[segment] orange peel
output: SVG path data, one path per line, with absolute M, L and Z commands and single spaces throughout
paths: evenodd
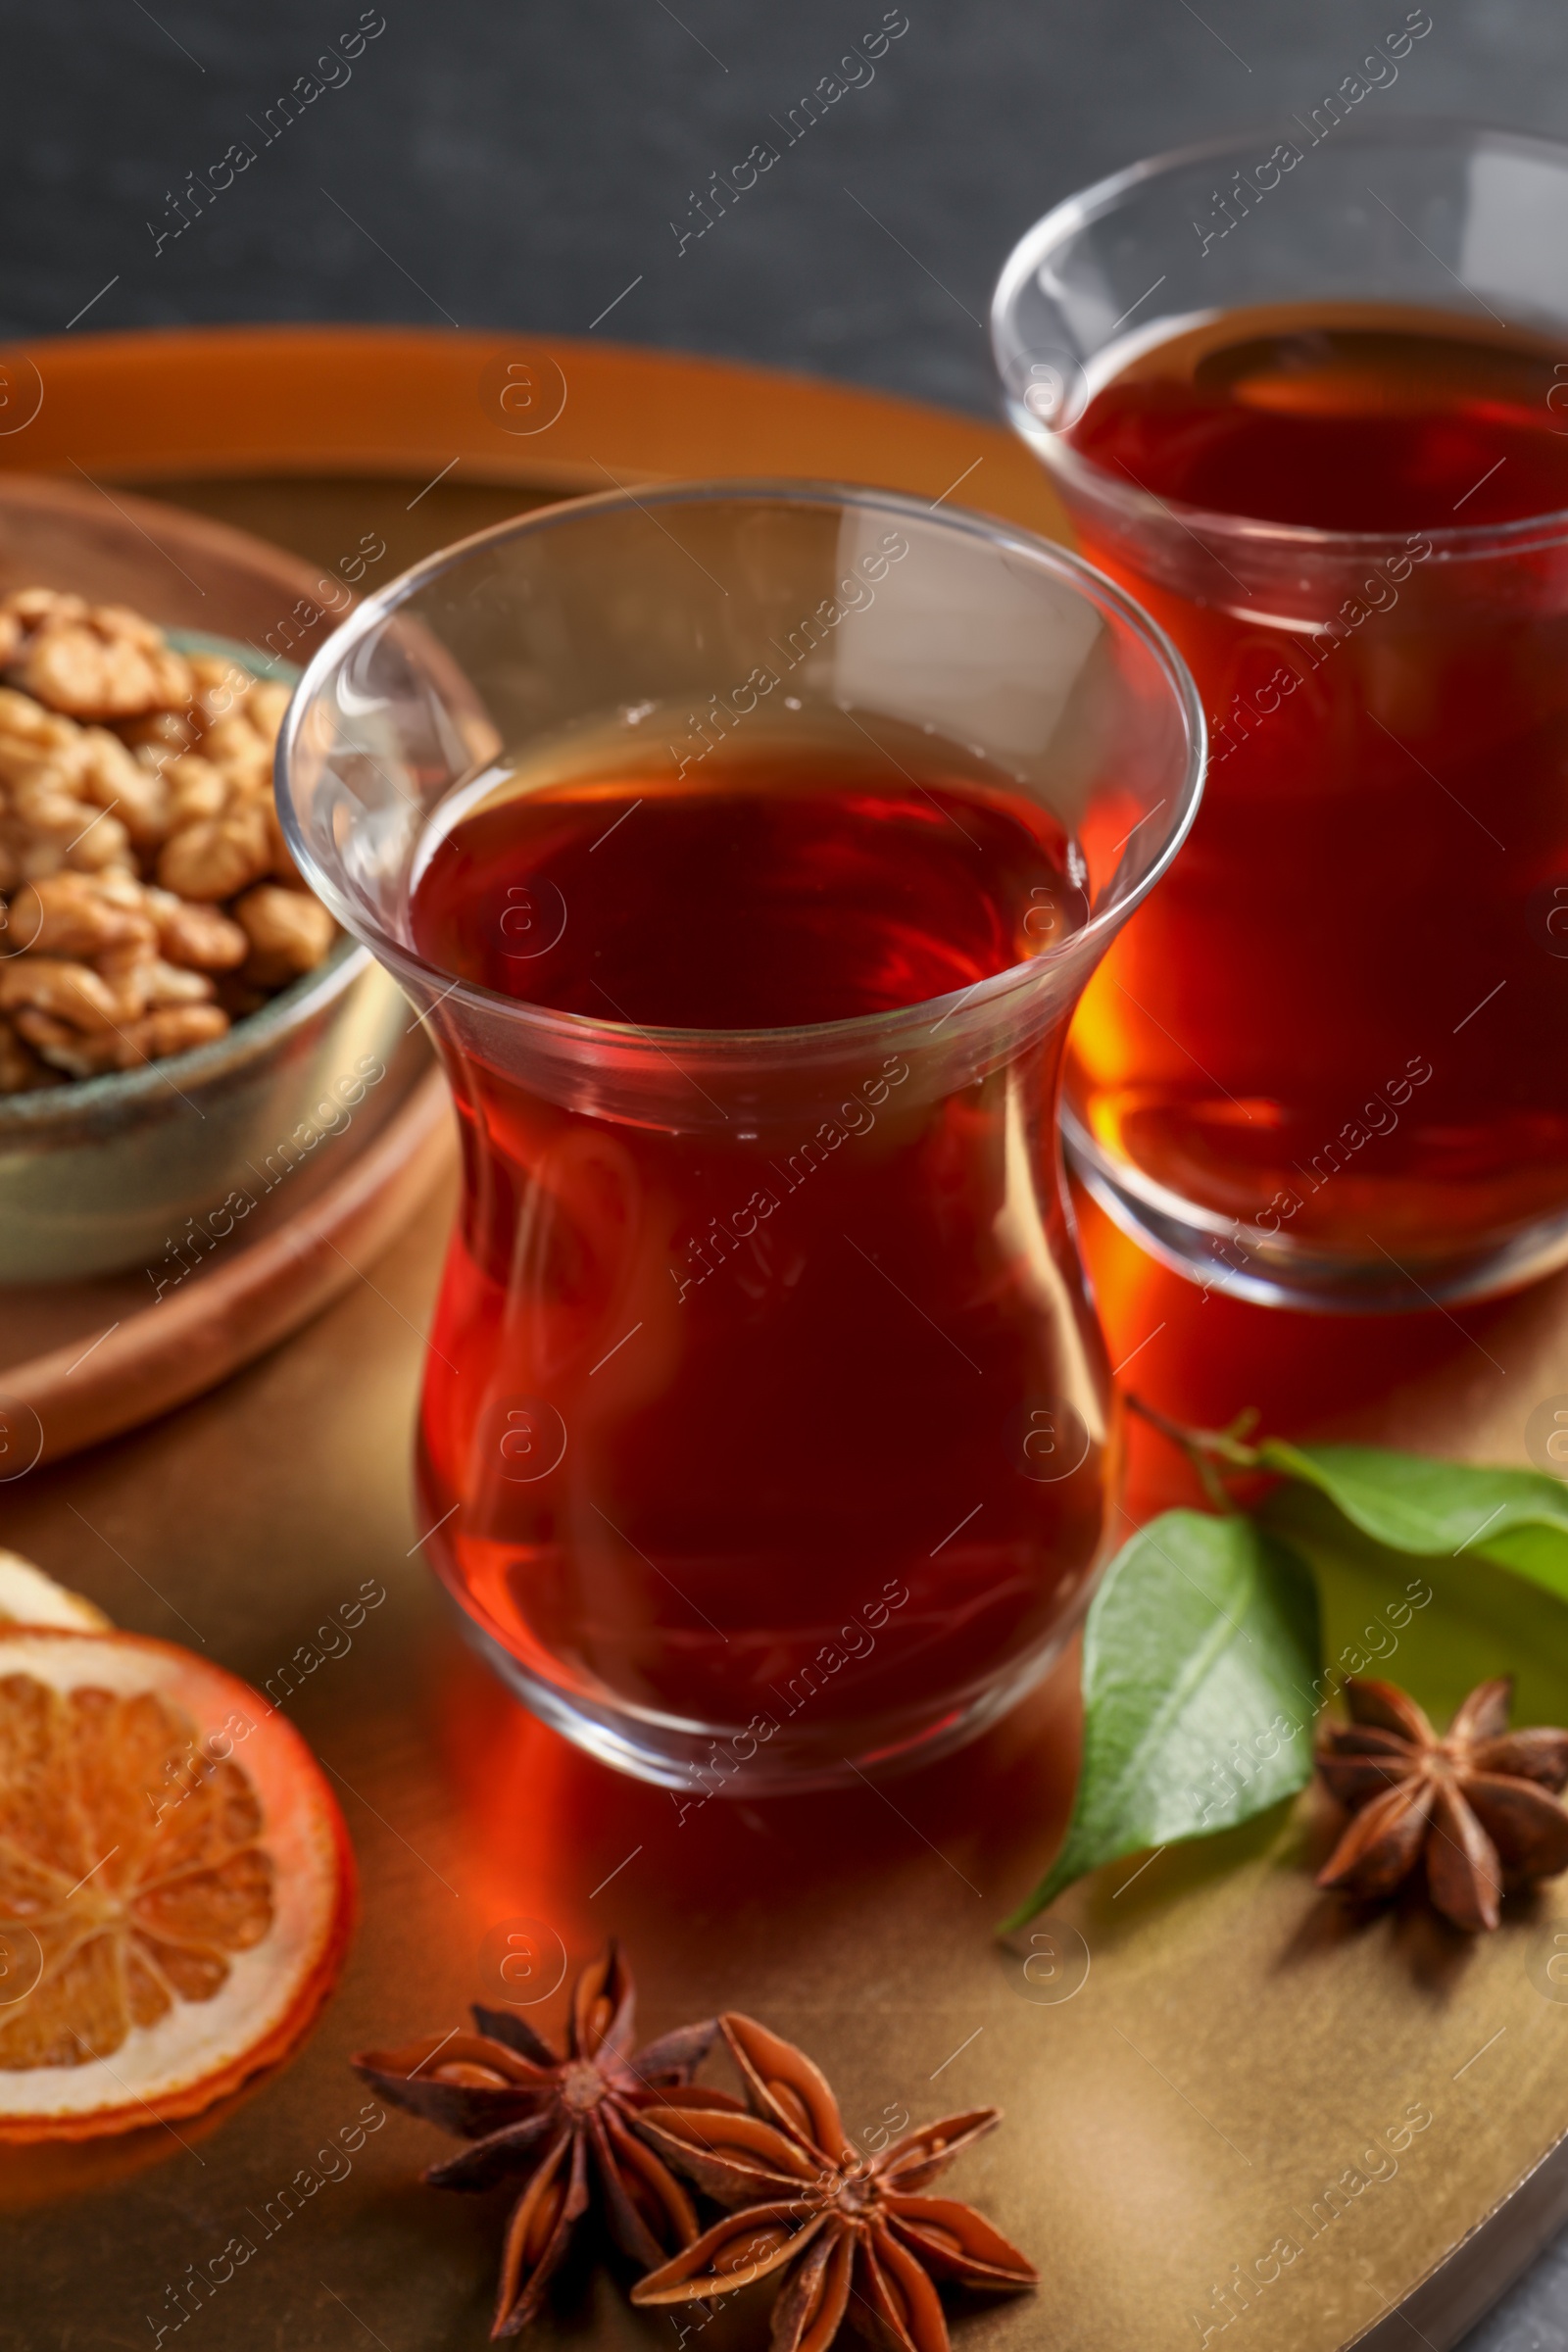
M 0 1547 L 0 1623 L 51 1626 L 72 1630 L 103 1632 L 112 1631 L 112 1621 L 96 1605 L 59 1583 L 21 1554 Z
M 174 1645 L 136 1636 L 0 1625 L 0 2140 L 89 2137 L 196 2114 L 288 2053 L 311 2023 L 338 1975 L 353 1925 L 356 1886 L 350 1845 L 334 1796 L 301 1737 L 257 1691 L 223 1670 Z

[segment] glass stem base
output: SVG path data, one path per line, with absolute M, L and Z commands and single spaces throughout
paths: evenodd
M 898 1776 L 923 1766 L 981 1736 L 1045 1677 L 1077 1627 L 1078 1614 L 1044 1645 L 940 1717 L 891 1739 L 866 1736 L 871 1727 L 850 1723 L 829 1737 L 821 1727 L 779 1725 L 762 1740 L 733 1727 L 679 1726 L 574 1694 L 569 1697 L 521 1662 L 460 1606 L 464 1636 L 513 1693 L 538 1718 L 608 1766 L 653 1785 L 686 1792 L 698 1803 L 710 1796 L 753 1797 L 802 1794 Z
M 1568 1211 L 1454 1250 L 1442 1258 L 1400 1259 L 1389 1253 L 1358 1261 L 1280 1236 L 1269 1237 L 1219 1213 L 1189 1203 L 1105 1154 L 1070 1110 L 1063 1107 L 1062 1128 L 1065 1155 L 1074 1176 L 1116 1225 L 1152 1257 L 1200 1287 L 1267 1305 L 1327 1314 L 1396 1314 L 1478 1301 L 1518 1290 L 1568 1263 Z

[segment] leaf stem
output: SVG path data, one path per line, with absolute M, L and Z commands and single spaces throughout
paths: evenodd
M 1249 1473 L 1269 1467 L 1261 1452 L 1246 1443 L 1260 1417 L 1257 1407 L 1245 1408 L 1224 1431 L 1200 1431 L 1175 1421 L 1130 1391 L 1124 1398 L 1128 1409 L 1147 1421 L 1187 1456 L 1214 1509 L 1222 1513 L 1233 1513 L 1239 1508 L 1220 1476 L 1220 1464 L 1233 1473 Z

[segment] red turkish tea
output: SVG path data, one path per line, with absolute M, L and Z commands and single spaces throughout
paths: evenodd
M 1345 305 L 1229 313 L 1144 351 L 1102 385 L 1068 438 L 1090 466 L 1184 511 L 1136 539 L 1087 488 L 1074 508 L 1085 554 L 1122 581 L 1169 630 L 1197 677 L 1214 733 L 1211 764 L 1197 826 L 1170 876 L 1114 944 L 1090 988 L 1074 1031 L 1067 1096 L 1092 1138 L 1145 1181 L 1250 1227 L 1373 1265 L 1433 1259 L 1568 1205 L 1568 555 L 1558 534 L 1458 548 L 1440 534 L 1568 511 L 1568 346 L 1477 319 Z M 1322 531 L 1385 535 L 1365 548 L 1237 540 L 1186 510 Z
M 412 940 L 428 963 L 514 1002 L 606 1023 L 606 1068 L 630 1027 L 656 1029 L 678 1111 L 663 1125 L 608 1111 L 594 1088 L 530 1085 L 526 1045 L 505 1066 L 468 1047 L 452 1068 L 469 1178 L 431 1337 L 417 1465 L 429 1551 L 471 1611 L 539 1681 L 586 1703 L 609 1700 L 700 1727 L 749 1727 L 743 1759 L 780 1728 L 816 1733 L 835 1766 L 856 1729 L 880 1726 L 889 1741 L 1036 1654 L 1070 1610 L 1099 1551 L 1104 1505 L 1100 1341 L 1073 1282 L 1054 1172 L 1053 1108 L 1062 1028 L 945 1096 L 871 1029 L 851 1079 L 816 1105 L 787 1085 L 777 1032 L 881 1014 L 965 990 L 1066 938 L 1087 916 L 1073 847 L 1045 808 L 963 777 L 784 755 L 719 765 L 710 786 L 609 773 L 512 794 L 466 817 L 429 852 L 412 898 Z M 719 1086 L 682 1032 L 766 1033 L 756 1088 Z

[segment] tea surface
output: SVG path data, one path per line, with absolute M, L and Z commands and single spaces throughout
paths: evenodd
M 1505 522 L 1568 509 L 1568 344 L 1480 322 L 1432 323 L 1419 315 L 1363 318 L 1274 311 L 1229 314 L 1147 350 L 1097 392 L 1070 436 L 1083 456 L 1166 499 L 1219 513 L 1334 531 L 1395 532 Z
M 1077 926 L 1087 910 L 1063 869 L 1067 843 L 1056 820 L 1040 805 L 933 777 L 916 781 L 890 767 L 875 779 L 777 758 L 697 789 L 644 776 L 597 778 L 514 794 L 465 818 L 427 859 L 412 907 L 415 944 L 442 971 L 560 1011 L 647 1026 L 721 1030 L 783 1028 L 889 1011 L 967 988 L 1034 955 Z

